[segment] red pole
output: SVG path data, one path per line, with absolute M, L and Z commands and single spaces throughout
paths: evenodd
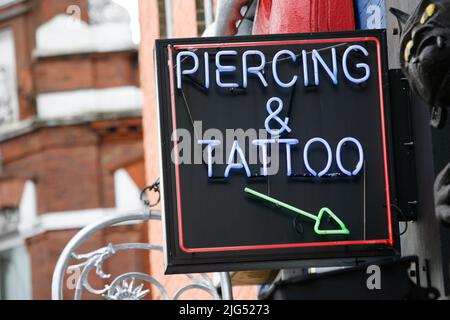
M 353 0 L 260 0 L 259 3 L 255 21 L 254 34 L 298 33 L 327 31 L 354 30 L 355 26 Z

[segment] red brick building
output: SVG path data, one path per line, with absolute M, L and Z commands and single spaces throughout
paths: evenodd
M 136 46 L 131 40 L 128 17 L 125 11 L 110 1 L 66 0 L 0 0 L 0 272 L 0 299 L 50 299 L 51 278 L 56 260 L 71 237 L 82 227 L 104 216 L 120 212 L 140 209 L 139 191 L 145 184 L 141 110 L 142 106 L 139 84 L 138 55 Z M 96 249 L 111 242 L 147 241 L 147 230 L 145 225 L 128 225 L 109 229 L 91 240 L 85 251 Z M 148 258 L 142 253 L 129 252 L 126 256 L 120 255 L 106 265 L 105 270 L 113 274 L 117 270 L 147 271 Z

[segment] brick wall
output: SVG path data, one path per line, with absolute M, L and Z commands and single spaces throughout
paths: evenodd
M 157 0 L 149 0 L 145 1 L 139 1 L 139 5 L 141 16 L 140 20 L 141 26 L 141 44 L 139 57 L 141 86 L 143 93 L 144 108 L 143 111 L 144 145 L 147 146 L 145 153 L 146 171 L 146 178 L 147 182 L 154 181 L 159 175 L 159 167 L 155 164 L 159 162 L 157 121 L 156 98 L 155 85 L 154 80 L 155 76 L 153 51 L 154 47 L 154 40 L 159 37 L 159 20 Z
M 14 7 L 10 7 L 0 10 L 0 13 L 8 14 L 8 10 L 14 10 L 18 8 L 29 10 L 26 14 L 21 15 L 12 19 L 7 19 L 0 22 L 0 29 L 9 28 L 13 30 L 15 41 L 19 104 L 19 119 L 25 119 L 36 114 L 34 77 L 32 67 L 32 53 L 35 46 L 35 33 L 37 28 L 42 24 L 59 14 L 65 14 L 67 9 L 71 5 L 76 5 L 80 7 L 81 11 L 81 19 L 88 22 L 88 0 L 32 0 L 24 3 L 20 3 Z
M 30 66 L 31 62 L 31 54 L 34 47 L 34 31 L 31 25 L 32 15 L 23 15 L 14 19 L 6 20 L 0 22 L 0 30 L 7 29 L 11 29 L 14 33 L 16 61 L 18 91 L 19 105 L 19 115 L 20 119 L 24 119 L 35 113 L 35 108 L 33 96 L 33 84 L 31 70 Z
M 125 119 L 113 121 L 89 124 L 40 129 L 34 132 L 0 144 L 0 152 L 3 156 L 4 166 L 0 181 L 0 205 L 8 206 L 12 200 L 16 206 L 19 201 L 16 197 L 22 193 L 16 191 L 23 186 L 24 179 L 31 179 L 36 182 L 39 213 L 66 211 L 115 206 L 114 181 L 114 171 L 120 168 L 125 168 L 135 177 L 140 177 L 138 186 L 142 188 L 144 173 L 142 139 L 140 130 L 126 136 L 122 133 L 132 125 L 140 124 L 140 119 Z M 51 299 L 51 279 L 56 262 L 63 249 L 78 230 L 64 230 L 44 233 L 26 240 L 31 262 L 33 299 Z M 83 253 L 98 249 L 110 243 L 139 242 L 147 242 L 148 224 L 133 225 L 107 229 L 92 237 L 78 252 Z M 148 272 L 148 253 L 143 251 L 129 251 L 118 254 L 105 264 L 104 271 L 116 275 L 126 272 Z M 118 137 L 111 133 L 107 135 L 102 129 L 107 125 L 117 127 Z M 106 283 L 93 276 L 92 285 L 101 289 Z M 67 298 L 73 297 L 73 291 L 66 288 L 64 292 Z M 99 298 L 87 294 L 84 298 Z M 2 201 L 6 196 L 9 201 Z

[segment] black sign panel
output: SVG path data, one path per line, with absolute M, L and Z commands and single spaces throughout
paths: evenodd
M 397 225 L 391 210 L 389 128 L 386 69 L 385 36 L 382 31 L 330 33 L 220 38 L 161 40 L 156 43 L 163 196 L 167 272 L 219 271 L 256 268 L 275 268 L 293 266 L 298 261 L 340 260 L 396 254 Z

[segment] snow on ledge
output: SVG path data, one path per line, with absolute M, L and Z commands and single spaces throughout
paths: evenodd
M 37 102 L 38 118 L 46 120 L 53 119 L 76 117 L 91 113 L 100 113 L 138 110 L 142 110 L 142 92 L 138 87 L 129 86 L 125 87 L 119 87 L 103 89 L 91 89 L 50 93 L 40 94 L 37 97 Z
M 65 15 L 58 15 L 38 28 L 36 32 L 36 48 L 34 52 L 34 56 L 39 57 L 44 57 L 84 53 L 107 52 L 111 52 L 128 50 L 138 48 L 133 42 L 129 24 L 125 22 L 119 23 L 106 23 L 94 25 L 90 25 L 83 21 L 75 21 L 72 17 Z

